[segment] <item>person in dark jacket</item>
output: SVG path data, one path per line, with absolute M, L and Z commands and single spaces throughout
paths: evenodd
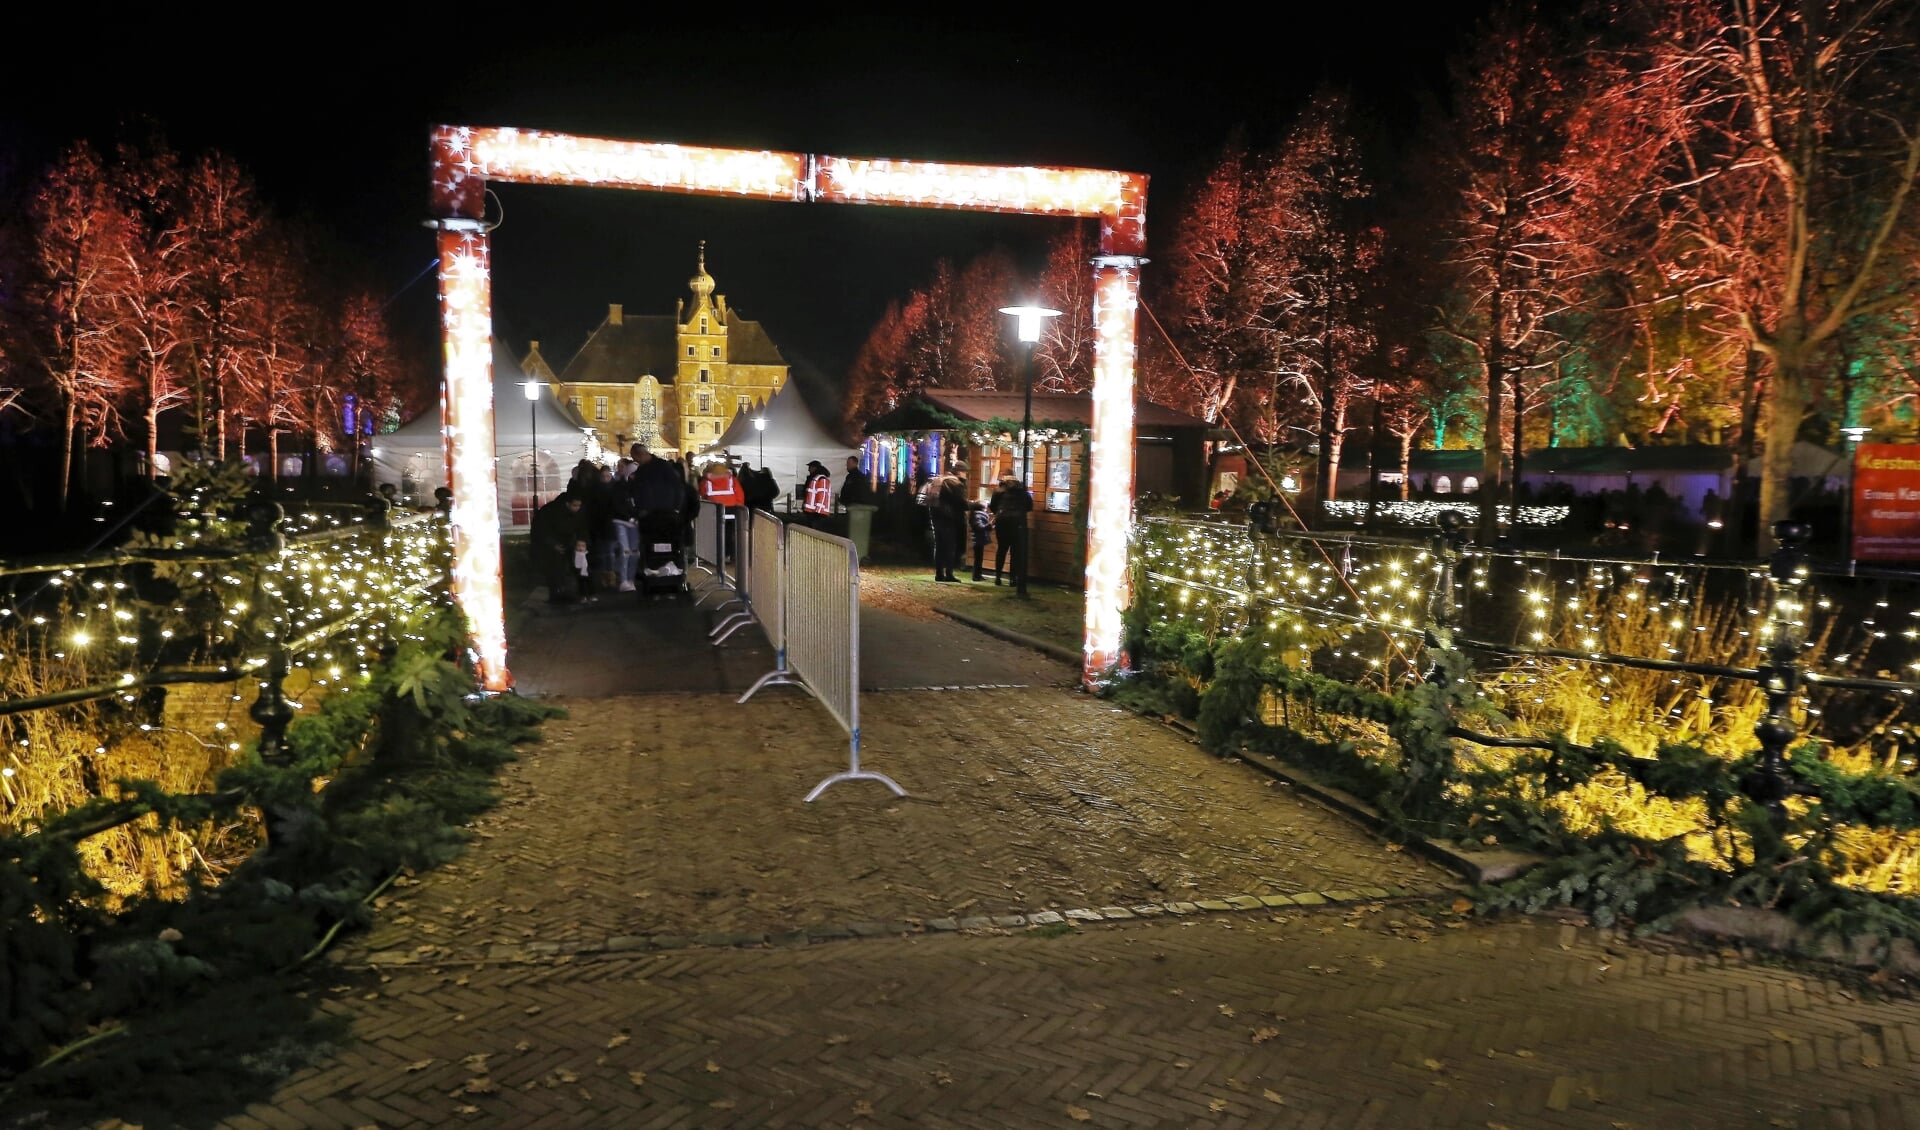
M 846 461 L 846 470 L 837 500 L 838 507 L 844 511 L 850 504 L 874 504 L 878 501 L 867 474 L 860 470 L 858 455 L 849 455 Z
M 779 497 L 780 489 L 776 478 L 765 464 L 756 469 L 744 466 L 739 477 L 747 506 L 751 509 L 771 512 Z
M 530 542 L 540 574 L 547 582 L 549 604 L 570 604 L 580 600 L 580 572 L 576 565 L 576 553 L 586 545 L 589 534 L 583 498 L 568 489 L 541 507 L 534 517 L 530 529 Z
M 935 582 L 958 583 L 960 579 L 955 575 L 966 541 L 966 486 L 964 477 L 950 468 L 930 482 L 932 492 L 929 501 L 930 520 L 934 539 Z
M 1033 509 L 1033 497 L 1019 478 L 1008 476 L 1003 478 L 988 507 L 993 517 L 996 544 L 995 565 L 995 584 L 1000 585 L 1010 562 L 1014 571 L 1013 582 L 1021 593 L 1025 593 L 1027 558 L 1028 515 Z

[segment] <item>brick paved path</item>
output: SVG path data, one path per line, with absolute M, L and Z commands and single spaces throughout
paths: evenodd
M 733 695 L 688 693 L 559 699 L 570 711 L 506 773 L 506 803 L 475 826 L 480 838 L 459 862 L 391 892 L 374 930 L 335 952 L 319 983 L 328 1009 L 351 1017 L 359 1041 L 225 1124 L 235 1130 L 311 1127 L 1254 1127 L 1920 1127 L 1920 1005 L 1815 972 L 1625 940 L 1549 921 L 1481 922 L 1458 917 L 1447 876 L 1243 766 L 1209 757 L 1172 732 L 1058 685 L 864 695 L 863 759 L 914 794 L 899 801 L 872 782 L 838 784 L 810 806 L 799 798 L 847 759 L 845 738 L 801 692 L 781 688 L 736 706 Z M 548 674 L 563 684 L 565 648 L 547 647 Z M 692 678 L 729 684 L 743 672 L 715 667 Z
M 807 721 L 818 706 L 799 698 L 756 700 L 712 723 L 732 700 L 662 695 L 578 703 L 508 775 L 509 803 L 480 825 L 481 840 L 463 861 L 399 892 L 374 932 L 340 955 L 328 1007 L 349 1013 L 362 1040 L 228 1127 L 1217 1127 L 1920 1127 L 1920 1006 L 1807 971 L 1648 946 L 1550 922 L 1477 923 L 1451 914 L 1453 895 L 1245 909 L 1012 929 L 981 928 L 828 940 L 838 924 L 928 921 L 935 916 L 1374 885 L 1431 888 L 1446 879 L 1247 769 L 1209 757 L 1162 728 L 1059 689 L 871 695 L 872 762 L 916 791 L 908 802 L 865 784 L 837 786 L 811 807 L 796 799 L 846 752 L 836 733 Z M 953 712 L 1007 718 L 993 742 L 949 727 Z
M 368 945 L 429 961 L 511 954 L 514 947 L 605 949 L 611 941 L 657 935 L 730 936 L 822 927 L 1358 888 L 1437 889 L 1454 877 L 1364 834 L 1348 821 L 1243 767 L 1206 756 L 1173 732 L 1080 693 L 1032 688 L 966 692 L 901 692 L 864 696 L 863 763 L 900 781 L 911 796 L 902 801 L 871 781 L 838 783 L 810 805 L 801 801 L 815 782 L 846 765 L 847 741 L 817 704 L 795 688 L 764 692 L 743 704 L 714 695 L 632 696 L 594 701 L 556 700 L 571 716 L 547 724 L 544 741 L 506 771 L 507 802 L 477 824 L 482 846 L 387 905 Z
M 276 1104 L 229 1126 L 794 1127 L 1640 1127 L 1895 1127 L 1920 1125 L 1920 1012 L 1811 975 L 1725 959 L 1649 952 L 1587 931 L 1537 922 L 1462 927 L 1416 906 L 1099 923 L 1066 936 L 941 934 L 762 949 L 710 949 L 345 975 L 335 993 L 366 1041 L 283 1091 Z

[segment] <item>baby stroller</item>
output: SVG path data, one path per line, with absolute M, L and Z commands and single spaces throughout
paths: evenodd
M 689 591 L 684 546 L 684 525 L 677 515 L 669 513 L 651 513 L 640 517 L 638 524 L 640 547 L 638 568 L 636 572 L 636 588 L 642 596 L 663 593 L 683 593 Z

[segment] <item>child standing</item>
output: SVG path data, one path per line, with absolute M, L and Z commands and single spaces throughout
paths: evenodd
M 994 530 L 994 520 L 984 503 L 974 499 L 967 504 L 967 518 L 971 539 L 973 566 L 972 581 L 979 582 L 984 581 L 983 566 L 985 553 Z

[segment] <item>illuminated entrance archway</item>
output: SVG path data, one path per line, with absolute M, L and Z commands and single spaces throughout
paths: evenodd
M 1088 547 L 1083 643 L 1083 680 L 1092 681 L 1118 662 L 1134 478 L 1135 321 L 1144 242 L 1146 176 L 1109 170 L 952 164 L 699 147 L 595 138 L 517 129 L 440 126 L 431 133 L 431 209 L 437 233 L 444 361 L 443 423 L 453 498 L 453 592 L 471 627 L 481 684 L 494 692 L 511 688 L 506 653 L 495 457 L 489 240 L 482 222 L 486 182 L 608 187 L 789 201 L 895 205 L 1100 219 L 1100 253 L 1094 260 L 1095 369 L 1089 464 Z

